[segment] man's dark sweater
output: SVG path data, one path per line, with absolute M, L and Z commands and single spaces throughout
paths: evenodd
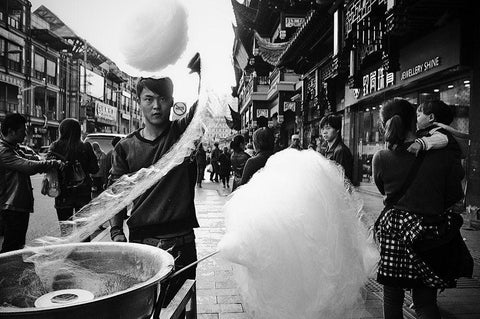
M 179 165 L 166 174 L 160 181 L 135 200 L 131 215 L 127 222 L 130 232 L 130 238 L 135 239 L 181 233 L 188 231 L 199 226 L 195 213 L 194 200 L 196 173 L 196 163 L 188 157 Z M 120 141 L 115 148 L 111 175 L 114 180 L 122 175 L 136 172 L 142 168 L 149 167 L 165 154 L 179 139 L 187 127 L 194 114 L 195 107 L 192 107 L 186 117 L 179 120 L 171 122 L 169 128 L 153 141 L 146 140 L 140 135 L 141 128 Z

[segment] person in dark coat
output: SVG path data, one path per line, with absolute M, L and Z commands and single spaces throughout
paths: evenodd
M 328 159 L 334 161 L 343 167 L 346 177 L 350 180 L 352 180 L 353 172 L 353 157 L 351 151 L 342 141 L 341 132 L 342 121 L 340 116 L 328 115 L 321 119 L 320 124 L 322 135 L 326 142 L 326 146 L 323 150 L 322 155 Z
M 231 161 L 233 173 L 234 178 L 233 183 L 232 191 L 234 191 L 240 184 L 246 162 L 250 157 L 244 150 L 245 142 L 245 138 L 241 135 L 236 135 L 233 140 L 231 144 L 231 149 L 232 147 L 233 152 L 231 156 Z
M 375 223 L 375 234 L 380 247 L 380 259 L 376 280 L 384 286 L 384 319 L 403 318 L 402 307 L 404 300 L 404 289 L 411 289 L 415 311 L 419 318 L 441 318 L 437 305 L 437 290 L 454 286 L 457 275 L 453 273 L 461 258 L 457 258 L 463 241 L 460 235 L 461 217 L 446 213 L 447 209 L 463 197 L 461 183 L 464 173 L 454 151 L 448 148 L 426 151 L 423 158 L 418 158 L 407 150 L 415 140 L 415 124 L 416 116 L 414 107 L 407 100 L 397 99 L 387 103 L 381 110 L 382 122 L 385 128 L 385 139 L 389 149 L 378 151 L 373 158 L 373 174 L 375 182 L 381 194 L 385 195 L 385 207 Z M 457 231 L 457 239 L 444 242 L 446 237 Z M 422 247 L 425 238 L 428 238 L 430 248 Z
M 229 184 L 231 169 L 231 165 L 229 149 L 226 147 L 224 147 L 223 152 L 219 157 L 219 174 L 224 188 L 230 188 Z
M 274 152 L 274 137 L 273 133 L 268 127 L 263 127 L 256 130 L 253 135 L 253 145 L 255 149 L 256 155 L 247 160 L 243 173 L 240 184 L 241 185 L 248 183 L 252 176 L 258 171 L 265 166 L 268 159 Z
M 218 176 L 219 178 L 219 165 L 218 161 L 219 157 L 222 152 L 219 148 L 219 144 L 220 143 L 216 142 L 214 144 L 214 148 L 211 153 L 210 162 L 212 166 L 212 170 L 210 174 L 210 181 L 219 183 Z
M 200 189 L 202 186 L 202 181 L 204 178 L 205 170 L 207 163 L 207 158 L 206 153 L 203 147 L 203 144 L 200 142 L 197 147 L 197 150 L 195 154 L 197 166 L 197 185 Z
M 0 215 L 2 215 L 3 223 L 4 239 L 0 253 L 2 253 L 23 248 L 25 244 L 25 237 L 27 232 L 30 214 L 33 213 L 34 205 L 34 200 L 30 176 L 39 173 L 62 167 L 61 161 L 51 160 L 42 161 L 29 159 L 30 155 L 25 154 L 19 144 L 22 143 L 26 135 L 26 119 L 21 115 L 16 113 L 6 114 L 1 126 L 0 153 Z
M 51 144 L 46 158 L 53 159 L 58 159 L 65 162 L 65 168 L 59 173 L 60 195 L 55 198 L 55 206 L 60 224 L 60 229 L 63 236 L 67 235 L 72 229 L 72 227 L 61 222 L 66 221 L 84 206 L 90 202 L 91 196 L 92 180 L 89 174 L 96 174 L 99 170 L 97 158 L 90 143 L 86 143 L 81 140 L 81 126 L 77 119 L 69 118 L 65 118 L 61 123 L 59 127 L 59 138 Z M 78 181 L 73 180 L 74 176 L 72 172 L 78 168 L 82 170 L 83 175 L 83 179 Z

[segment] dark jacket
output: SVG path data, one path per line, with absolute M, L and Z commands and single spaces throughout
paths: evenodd
M 266 163 L 268 159 L 273 153 L 272 151 L 261 151 L 255 156 L 247 160 L 243 173 L 240 184 L 241 185 L 248 183 L 252 176 L 258 171 L 265 166 Z
M 448 148 L 435 150 L 427 151 L 415 178 L 403 196 L 395 206 L 396 208 L 421 215 L 438 215 L 442 213 L 449 207 L 464 197 L 461 183 L 464 173 L 460 163 L 457 158 L 456 153 Z M 396 151 L 386 150 L 378 151 L 373 158 L 373 176 L 378 189 L 382 194 L 386 195 L 385 202 L 386 207 L 392 205 L 391 198 L 400 190 L 406 179 L 415 159 L 415 155 L 406 151 L 407 145 L 398 147 Z
M 219 160 L 218 160 L 220 164 L 219 171 L 219 175 L 222 177 L 226 177 L 230 175 L 231 167 L 230 154 L 221 153 L 219 157 Z
M 322 154 L 328 159 L 334 161 L 342 166 L 345 172 L 345 176 L 350 180 L 352 180 L 353 172 L 353 157 L 349 148 L 345 145 L 340 137 L 337 138 L 330 149 L 328 146 Z
M 198 148 L 195 154 L 195 156 L 198 168 L 199 167 L 205 167 L 207 164 L 206 152 L 205 151 L 203 148 Z
M 18 145 L 13 145 L 2 139 L 0 142 L 0 210 L 9 210 L 27 212 L 33 212 L 33 200 L 32 186 L 30 176 L 39 173 L 44 172 L 53 167 L 49 161 L 37 161 L 27 159 L 27 155 L 22 152 Z

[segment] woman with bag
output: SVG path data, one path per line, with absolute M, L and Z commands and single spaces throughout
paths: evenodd
M 441 318 L 437 304 L 437 289 L 453 287 L 460 276 L 469 276 L 468 271 L 461 271 L 453 265 L 469 258 L 465 245 L 459 236 L 459 229 L 461 225 L 461 217 L 457 214 L 447 214 L 447 209 L 464 197 L 461 183 L 464 173 L 454 152 L 448 148 L 428 151 L 417 157 L 406 149 L 415 141 L 416 115 L 415 108 L 407 100 L 397 99 L 387 103 L 381 110 L 382 123 L 385 129 L 385 140 L 389 149 L 378 151 L 373 158 L 373 176 L 378 189 L 384 196 L 385 207 L 375 223 L 375 232 L 381 256 L 376 280 L 384 286 L 384 315 L 386 319 L 403 318 L 402 309 L 405 289 L 411 289 L 415 312 L 419 318 Z M 463 250 L 463 256 L 457 253 Z
M 197 148 L 195 155 L 197 166 L 197 178 L 196 183 L 197 181 L 197 185 L 200 189 L 202 186 L 202 182 L 204 178 L 205 170 L 207 163 L 206 153 L 201 142 L 199 142 Z
M 55 206 L 60 224 L 60 228 L 62 236 L 68 235 L 71 228 L 67 226 L 62 222 L 67 220 L 91 200 L 91 191 L 92 181 L 89 175 L 96 173 L 99 169 L 96 157 L 90 144 L 82 142 L 81 137 L 81 127 L 78 121 L 72 118 L 67 118 L 62 121 L 59 127 L 59 138 L 51 144 L 46 158 L 54 158 L 62 160 L 65 164 L 63 170 L 59 172 L 60 195 L 55 198 Z

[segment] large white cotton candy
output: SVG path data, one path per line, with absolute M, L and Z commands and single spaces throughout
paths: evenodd
M 184 51 L 188 40 L 188 33 L 187 14 L 185 9 L 178 0 L 157 0 L 153 1 L 139 1 L 137 6 L 135 5 L 131 8 L 139 7 L 131 16 L 131 21 L 125 21 L 124 36 L 121 46 L 121 51 L 125 57 L 128 64 L 142 71 L 157 71 L 175 63 Z
M 378 252 L 368 239 L 368 231 L 360 219 L 361 202 L 345 187 L 342 170 L 316 152 L 288 149 L 271 156 L 263 170 L 254 175 L 250 182 L 235 191 L 224 208 L 226 219 L 226 233 L 219 245 L 220 255 L 234 263 L 234 274 L 247 310 L 255 318 L 267 319 L 296 318 L 346 318 L 355 314 L 361 299 L 361 291 L 379 258 Z

